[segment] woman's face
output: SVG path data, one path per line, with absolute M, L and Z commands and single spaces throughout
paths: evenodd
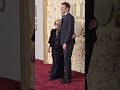
M 55 23 L 55 28 L 58 29 L 60 28 L 60 23 L 61 22 L 57 21 Z

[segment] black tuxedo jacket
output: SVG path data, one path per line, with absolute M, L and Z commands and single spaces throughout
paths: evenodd
M 72 35 L 74 34 L 74 21 L 75 23 L 74 18 L 70 13 L 67 13 L 62 20 L 61 31 L 61 45 L 65 44 L 64 43 L 68 45 L 72 40 L 76 40 L 74 39 L 72 39 Z
M 60 47 L 61 43 L 61 32 L 59 30 L 58 37 L 57 42 L 56 40 L 56 29 L 52 29 L 51 32 L 48 43 L 50 44 L 50 47 L 55 47 L 56 43 L 56 41 L 58 46 L 59 45 Z

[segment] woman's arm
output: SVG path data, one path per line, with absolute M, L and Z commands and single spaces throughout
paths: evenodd
M 72 35 L 72 39 L 76 38 L 76 34 L 75 33 Z
M 48 52 L 50 52 L 50 47 L 52 47 L 53 37 L 53 30 L 51 30 L 49 40 L 48 42 L 49 44 Z
M 52 31 L 54 30 L 51 30 L 49 39 L 48 43 L 50 44 L 52 39 Z

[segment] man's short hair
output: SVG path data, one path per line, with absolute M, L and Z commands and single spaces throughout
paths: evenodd
M 70 11 L 70 4 L 67 2 L 63 2 L 62 5 L 64 5 L 68 8 L 69 8 Z

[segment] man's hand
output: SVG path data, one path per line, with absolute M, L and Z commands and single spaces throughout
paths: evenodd
M 48 49 L 49 54 L 50 53 L 50 49 Z
M 75 33 L 72 35 L 72 39 L 76 38 L 76 34 Z
M 48 51 L 50 54 L 50 48 L 49 46 Z
M 89 25 L 88 29 L 91 29 L 89 30 L 96 28 L 97 26 L 97 20 L 91 20 Z
M 63 46 L 63 50 L 66 50 L 67 45 L 64 43 Z

